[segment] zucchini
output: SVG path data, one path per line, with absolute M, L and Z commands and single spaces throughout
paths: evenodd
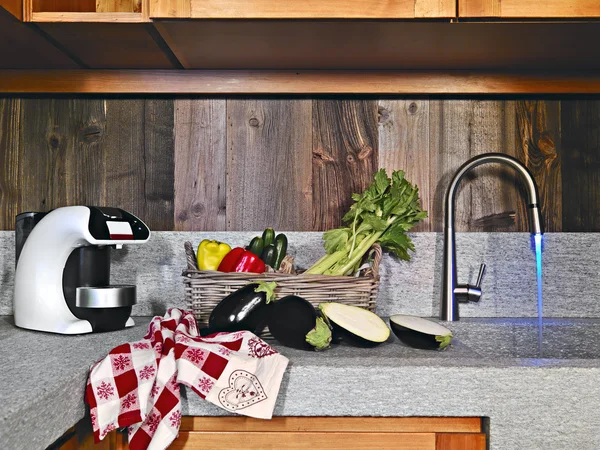
M 282 233 L 275 238 L 275 243 L 274 243 L 276 251 L 276 256 L 273 268 L 278 271 L 282 262 L 287 253 L 287 248 L 288 244 L 287 237 Z
M 258 237 L 253 238 L 252 240 L 246 249 L 252 253 L 260 257 L 263 251 L 264 247 L 263 239 L 262 238 L 257 236 Z
M 265 246 L 262 253 L 260 257 L 265 264 L 273 268 L 275 263 L 276 253 L 276 249 L 275 247 L 272 243 L 271 245 Z
M 274 243 L 275 237 L 275 232 L 273 228 L 266 228 L 263 233 L 262 237 L 263 243 L 265 248 Z

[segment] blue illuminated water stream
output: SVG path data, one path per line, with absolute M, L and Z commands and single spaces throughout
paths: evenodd
M 542 286 L 542 262 L 543 240 L 543 234 L 537 233 L 533 235 L 534 247 L 536 262 L 537 284 L 537 300 L 538 322 L 538 347 L 539 357 L 543 357 L 543 309 Z

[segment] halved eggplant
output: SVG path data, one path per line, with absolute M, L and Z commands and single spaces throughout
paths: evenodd
M 275 301 L 270 311 L 268 323 L 269 329 L 274 338 L 284 346 L 305 350 L 321 350 L 327 348 L 331 341 L 331 330 L 324 320 L 317 313 L 314 307 L 305 299 L 294 295 L 290 295 Z
M 229 295 L 219 302 L 210 314 L 209 319 L 208 328 L 200 331 L 202 336 L 218 332 L 231 332 L 245 330 L 250 331 L 257 335 L 261 333 L 265 327 L 268 319 L 270 304 L 274 297 L 275 282 L 268 283 L 264 282 L 260 282 L 247 285 Z
M 450 343 L 453 336 L 451 331 L 439 324 L 429 320 L 414 316 L 397 314 L 390 317 L 390 322 L 391 328 L 394 333 L 401 341 L 410 346 L 415 348 L 431 350 L 444 350 Z
M 329 320 L 333 327 L 334 339 L 339 339 L 360 347 L 373 347 L 380 344 L 388 339 L 390 335 L 390 330 L 383 320 L 375 314 L 365 309 L 353 306 L 332 302 L 319 304 L 319 307 L 324 316 Z

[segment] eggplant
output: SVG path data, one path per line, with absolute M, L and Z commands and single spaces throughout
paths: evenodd
M 269 312 L 274 295 L 275 282 L 268 283 L 264 282 L 260 282 L 247 285 L 229 295 L 220 301 L 210 314 L 208 328 L 200 331 L 203 336 L 217 332 L 230 332 L 246 330 L 252 332 L 257 335 L 261 333 L 267 324 Z
M 414 316 L 398 314 L 390 316 L 390 322 L 391 328 L 395 335 L 404 343 L 414 348 L 430 350 L 444 350 L 450 343 L 453 336 L 451 331 L 439 324 L 429 320 Z
M 386 341 L 390 335 L 390 330 L 383 320 L 375 314 L 365 309 L 359 307 L 332 302 L 319 304 L 319 307 L 324 316 L 328 319 L 333 328 L 334 339 L 344 341 L 356 346 L 363 347 L 374 347 Z
M 327 348 L 331 341 L 331 330 L 321 316 L 320 318 L 314 307 L 305 299 L 294 295 L 290 295 L 275 301 L 271 309 L 268 323 L 269 329 L 274 338 L 283 345 L 289 347 L 304 350 L 321 350 Z

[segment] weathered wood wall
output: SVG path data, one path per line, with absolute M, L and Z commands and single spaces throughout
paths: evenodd
M 378 168 L 405 170 L 408 178 L 419 186 L 423 205 L 431 215 L 417 230 L 432 231 L 442 230 L 443 196 L 450 177 L 462 162 L 477 154 L 494 151 L 510 154 L 525 162 L 538 181 L 546 227 L 550 231 L 600 231 L 600 100 L 500 100 L 329 98 L 303 99 L 250 99 L 162 98 L 158 99 L 46 98 L 0 98 L 0 229 L 13 229 L 15 213 L 30 210 L 46 210 L 63 205 L 90 204 L 118 206 L 139 215 L 155 230 L 258 230 L 270 225 L 280 230 L 321 230 L 337 226 L 354 192 L 362 191 Z M 462 184 L 457 200 L 457 228 L 461 230 L 510 231 L 527 229 L 525 205 L 513 172 L 504 168 L 484 165 Z

